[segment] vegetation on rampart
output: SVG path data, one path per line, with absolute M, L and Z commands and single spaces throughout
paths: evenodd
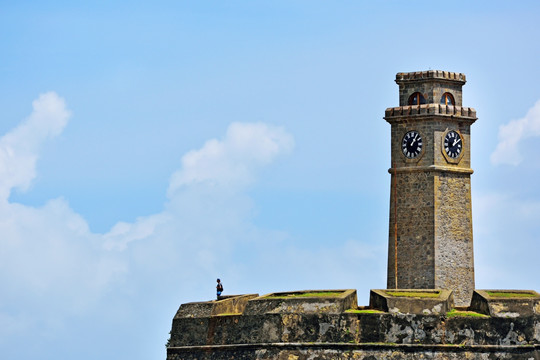
M 491 297 L 511 298 L 516 297 L 520 298 L 531 297 L 535 297 L 535 294 L 526 292 L 518 292 L 498 291 L 487 291 L 487 294 Z
M 379 314 L 384 313 L 383 311 L 372 309 L 350 309 L 346 310 L 347 313 L 364 314 Z
M 456 317 L 488 317 L 490 316 L 472 311 L 465 311 L 453 309 L 451 311 L 447 313 L 447 317 L 449 318 Z
M 267 299 L 285 299 L 303 297 L 337 297 L 341 296 L 344 292 L 326 292 L 322 291 L 324 292 L 316 292 L 294 293 L 277 295 L 273 295 L 265 297 Z
M 429 298 L 437 298 L 440 296 L 440 292 L 424 292 L 402 291 L 386 291 L 386 294 L 396 297 L 408 297 Z

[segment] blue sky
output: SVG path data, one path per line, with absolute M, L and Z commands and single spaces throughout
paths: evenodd
M 96 2 L 30 2 L 0 3 L 0 110 L 0 329 L 0 351 L 5 359 L 111 358 L 118 359 L 163 359 L 172 318 L 180 303 L 214 298 L 215 277 L 223 278 L 226 293 L 262 293 L 297 289 L 356 288 L 361 305 L 367 304 L 369 288 L 385 288 L 390 176 L 390 126 L 382 119 L 385 108 L 398 105 L 397 72 L 437 69 L 466 73 L 463 105 L 476 108 L 479 119 L 472 127 L 472 179 L 476 288 L 540 289 L 537 260 L 540 249 L 540 161 L 537 154 L 540 143 L 540 26 L 540 3 L 533 1 L 511 2 L 291 1 L 253 2 L 244 1 Z

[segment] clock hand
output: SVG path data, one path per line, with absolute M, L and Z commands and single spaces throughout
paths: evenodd
M 415 140 L 416 141 L 418 134 L 416 134 L 415 137 L 414 136 L 412 143 L 411 141 L 411 146 L 414 145 Z
M 453 146 L 454 146 L 458 143 L 459 143 L 460 140 L 461 142 L 461 138 L 459 138 L 455 140 L 454 141 L 452 145 Z

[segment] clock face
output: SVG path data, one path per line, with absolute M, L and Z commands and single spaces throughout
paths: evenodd
M 461 137 L 458 132 L 452 130 L 447 133 L 444 139 L 443 146 L 444 144 L 444 150 L 449 157 L 455 159 L 460 156 L 463 149 L 463 142 Z
M 408 132 L 407 132 L 403 138 L 402 143 L 402 150 L 404 155 L 408 158 L 412 159 L 417 157 L 421 153 L 422 149 L 423 142 L 419 132 L 413 130 Z

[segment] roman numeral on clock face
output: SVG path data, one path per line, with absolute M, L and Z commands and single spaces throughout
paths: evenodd
M 415 158 L 419 156 L 422 150 L 423 144 L 421 136 L 417 130 L 411 130 L 406 133 L 403 138 L 402 143 L 402 151 L 405 156 L 410 159 Z
M 444 151 L 449 157 L 453 159 L 457 158 L 460 154 L 462 150 L 463 146 L 463 142 L 461 136 L 457 131 L 451 130 L 445 136 L 443 144 L 444 144 Z

